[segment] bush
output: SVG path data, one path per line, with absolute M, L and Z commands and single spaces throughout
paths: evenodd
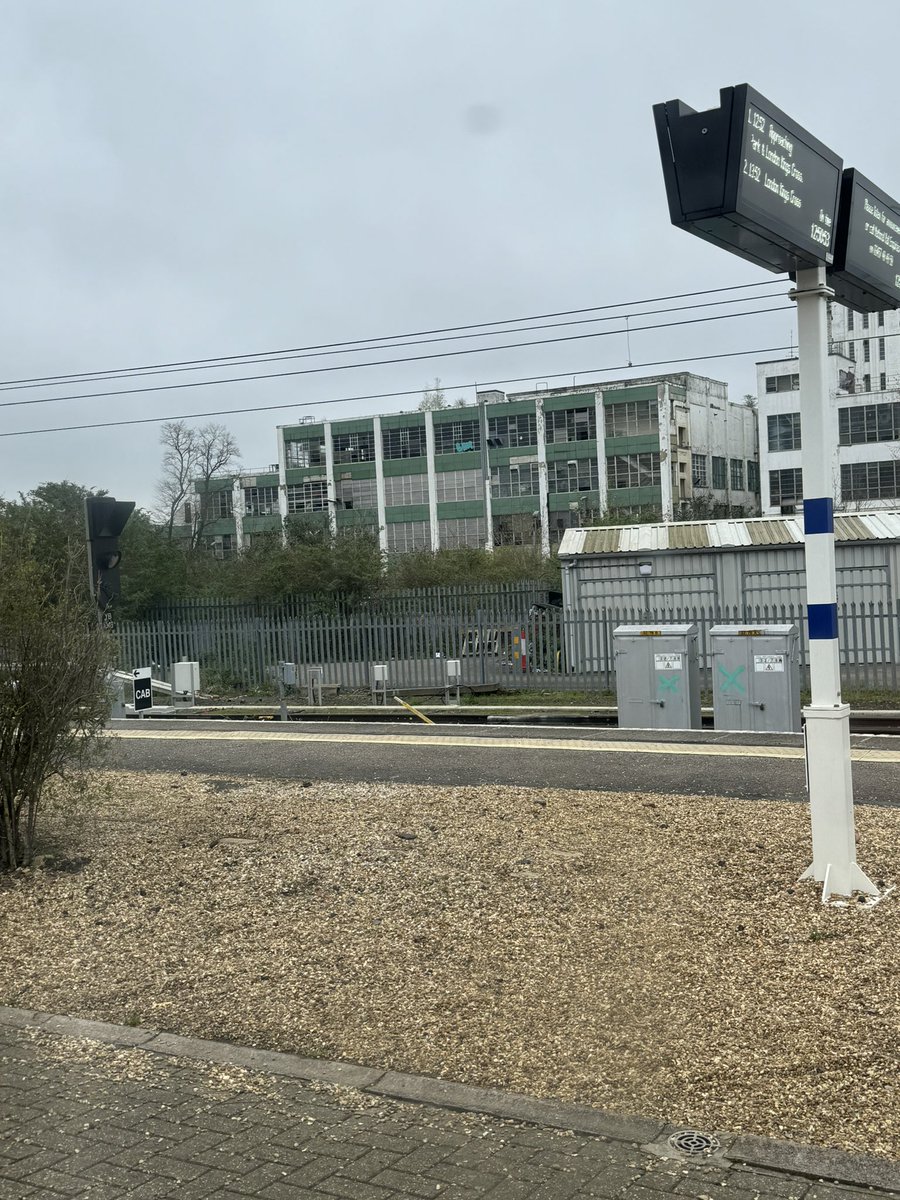
M 39 807 L 48 781 L 84 764 L 95 754 L 110 707 L 106 678 L 114 660 L 113 639 L 99 627 L 96 610 L 86 597 L 81 559 L 74 553 L 63 571 L 42 564 L 34 554 L 34 545 L 21 533 L 0 525 L 0 872 L 28 865 L 34 856 Z

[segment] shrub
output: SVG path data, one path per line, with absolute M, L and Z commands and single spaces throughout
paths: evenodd
M 41 798 L 48 781 L 82 765 L 96 753 L 111 704 L 106 680 L 115 656 L 111 637 L 99 627 L 96 610 L 87 598 L 78 554 L 71 555 L 65 568 L 47 566 L 38 560 L 33 541 L 0 525 L 0 872 L 28 865 L 33 858 Z

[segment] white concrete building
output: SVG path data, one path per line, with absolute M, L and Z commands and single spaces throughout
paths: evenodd
M 900 493 L 900 312 L 859 314 L 835 303 L 830 310 L 830 391 L 821 419 L 829 424 L 829 439 L 835 448 L 833 472 L 835 505 L 846 511 L 876 508 L 896 508 Z M 761 486 L 761 511 L 764 515 L 793 512 L 802 499 L 799 361 L 794 358 L 757 364 Z

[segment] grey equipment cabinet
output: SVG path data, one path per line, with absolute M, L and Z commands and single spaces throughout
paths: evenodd
M 799 649 L 799 628 L 792 624 L 765 625 L 716 625 L 710 631 L 710 641 L 715 728 L 719 729 L 764 732 L 799 732 L 801 728 Z
M 699 667 L 699 642 L 697 625 L 691 623 L 653 626 L 621 625 L 613 630 L 619 727 L 626 728 L 667 729 L 696 729 L 701 727 Z

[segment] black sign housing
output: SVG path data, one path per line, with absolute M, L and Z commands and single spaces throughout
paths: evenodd
M 843 174 L 834 265 L 828 276 L 829 285 L 834 288 L 837 300 L 861 311 L 877 311 L 900 307 L 900 205 L 855 169 L 846 169 Z
M 677 100 L 655 105 L 653 109 L 672 223 L 708 241 L 778 274 L 813 267 L 833 261 L 842 159 L 747 84 L 720 89 L 720 107 L 699 113 Z

